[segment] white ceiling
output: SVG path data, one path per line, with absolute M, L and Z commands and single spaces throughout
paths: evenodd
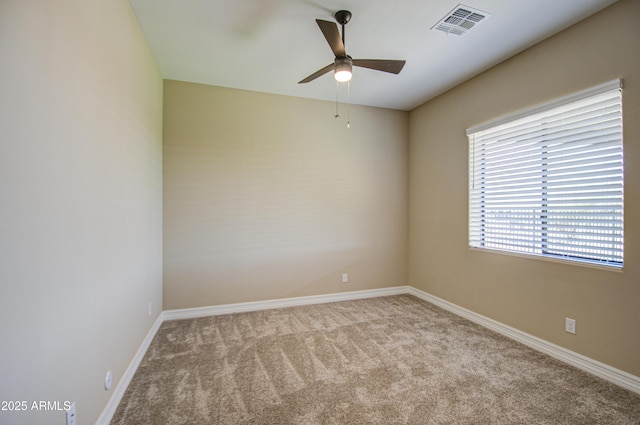
M 336 100 L 336 84 L 331 72 L 307 84 L 297 84 L 298 80 L 333 62 L 334 56 L 315 22 L 315 18 L 333 21 L 333 14 L 342 8 L 351 11 L 353 16 L 346 28 L 346 50 L 351 57 L 362 59 L 405 59 L 407 63 L 401 73 L 396 75 L 355 67 L 351 88 L 351 103 L 403 110 L 410 110 L 477 74 L 617 1 L 615 0 L 290 0 L 130 0 L 164 78 L 248 90 L 324 100 Z M 430 28 L 460 3 L 491 15 L 463 36 L 449 35 Z M 346 87 L 340 86 L 340 99 L 345 101 Z

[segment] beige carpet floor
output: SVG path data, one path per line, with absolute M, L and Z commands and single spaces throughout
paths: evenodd
M 640 396 L 592 376 L 409 295 L 401 295 L 352 301 L 173 321 L 163 323 L 130 384 L 112 420 L 111 425 L 170 424 L 604 424 L 640 424 Z

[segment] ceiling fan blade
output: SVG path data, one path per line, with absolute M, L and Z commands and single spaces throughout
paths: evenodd
M 371 69 L 395 74 L 399 74 L 403 68 L 406 62 L 405 60 L 386 60 L 364 59 L 353 59 L 353 66 L 357 66 Z
M 346 57 L 346 53 L 344 44 L 339 33 L 337 25 L 333 22 L 316 19 L 317 24 L 325 37 L 333 52 L 336 57 Z
M 300 84 L 307 83 L 314 80 L 319 77 L 330 71 L 334 69 L 334 63 L 332 63 L 319 70 L 300 81 L 297 83 Z

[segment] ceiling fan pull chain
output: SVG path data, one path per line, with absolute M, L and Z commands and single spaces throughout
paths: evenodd
M 338 82 L 336 79 L 336 101 L 335 103 L 336 109 L 335 113 L 334 118 L 339 118 L 338 105 Z
M 348 81 L 347 84 L 347 128 L 350 128 L 350 81 Z

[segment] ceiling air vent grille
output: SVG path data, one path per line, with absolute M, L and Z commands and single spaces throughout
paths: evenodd
M 449 13 L 435 25 L 431 29 L 439 30 L 448 34 L 463 35 L 472 28 L 490 15 L 484 12 L 463 5 L 459 5 Z

